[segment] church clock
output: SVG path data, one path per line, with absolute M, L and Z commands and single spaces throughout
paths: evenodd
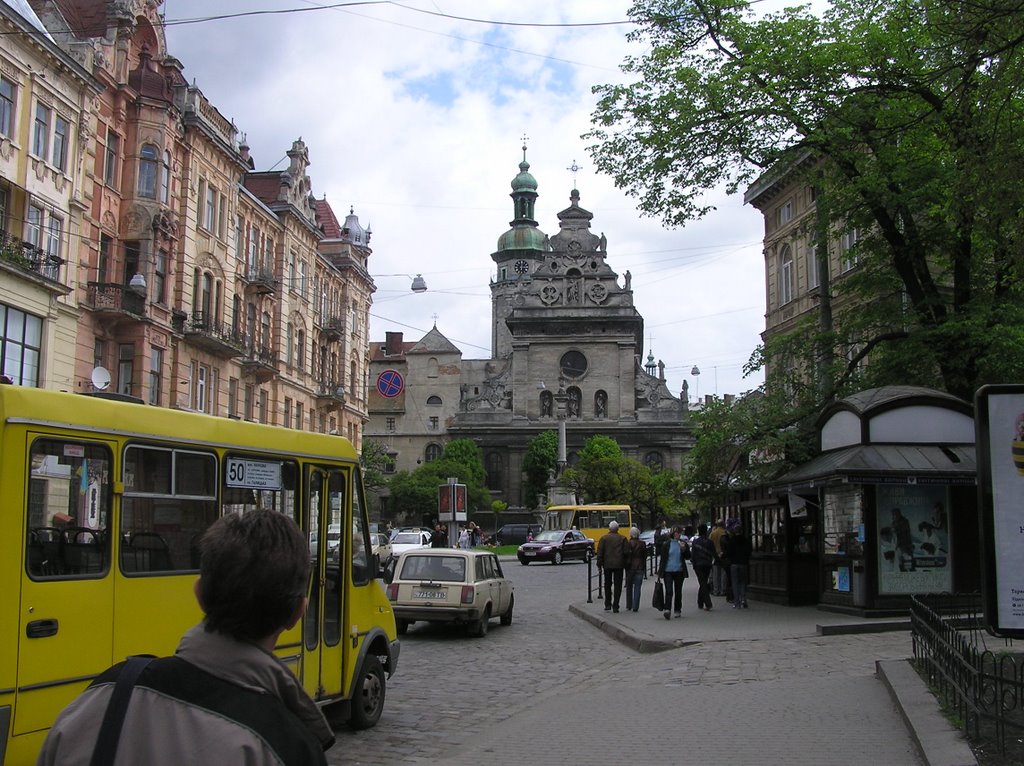
M 523 275 L 528 273 L 529 269 L 529 263 L 525 260 L 517 260 L 514 265 L 514 270 L 516 274 Z

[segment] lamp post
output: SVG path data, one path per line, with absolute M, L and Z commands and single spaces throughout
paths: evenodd
M 695 377 L 695 399 L 699 404 L 699 379 L 700 371 L 697 365 L 694 365 L 691 370 L 691 375 Z

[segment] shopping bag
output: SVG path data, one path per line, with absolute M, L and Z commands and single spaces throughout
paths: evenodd
M 664 590 L 662 581 L 660 579 L 655 582 L 652 600 L 652 606 L 659 611 L 665 609 Z

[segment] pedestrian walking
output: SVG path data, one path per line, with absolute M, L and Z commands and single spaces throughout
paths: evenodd
M 468 528 L 462 527 L 460 531 L 458 542 L 458 548 L 465 550 L 471 549 L 470 538 L 470 534 Z
M 733 608 L 748 608 L 747 599 L 747 587 L 749 575 L 749 564 L 751 553 L 751 545 L 743 530 L 742 524 L 737 522 L 730 531 L 724 544 L 730 565 L 730 570 L 733 599 Z
M 640 532 L 637 527 L 631 527 L 630 532 L 630 538 L 627 544 L 625 574 L 626 610 L 635 612 L 639 610 L 642 583 L 645 575 L 647 552 L 647 545 L 639 539 Z
M 658 577 L 664 581 L 665 593 L 665 605 L 664 618 L 669 620 L 670 616 L 669 606 L 672 605 L 675 617 L 681 617 L 682 595 L 683 580 L 689 576 L 685 561 L 685 557 L 688 551 L 688 546 L 682 538 L 682 528 L 677 526 L 672 529 L 671 537 L 664 542 L 660 551 Z
M 698 527 L 696 535 L 690 541 L 691 561 L 698 586 L 697 603 L 698 610 L 703 609 L 710 612 L 713 606 L 710 593 L 709 580 L 713 567 L 715 557 L 714 552 L 714 547 L 707 535 L 707 526 L 702 524 Z
M 597 553 L 597 564 L 604 572 L 605 611 L 619 612 L 620 603 L 625 563 L 627 539 L 618 533 L 619 526 L 616 520 L 609 523 L 609 530 L 599 541 Z
M 174 656 L 161 658 L 133 657 L 101 674 L 58 717 L 43 744 L 38 765 L 112 763 L 166 766 L 195 763 L 307 764 L 326 764 L 324 750 L 334 743 L 333 733 L 321 710 L 307 694 L 299 680 L 273 652 L 280 634 L 300 621 L 307 605 L 310 559 L 306 537 L 289 517 L 275 511 L 260 510 L 223 516 L 210 526 L 200 541 L 199 578 L 193 587 L 205 619 L 183 636 Z
M 709 538 L 714 547 L 715 559 L 712 574 L 712 594 L 716 596 L 725 596 L 727 584 L 729 577 L 728 567 L 723 559 L 722 540 L 726 533 L 723 519 L 716 519 L 709 534 Z

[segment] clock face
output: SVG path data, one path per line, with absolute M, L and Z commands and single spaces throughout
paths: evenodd
M 527 261 L 523 260 L 517 260 L 514 265 L 514 269 L 517 274 L 524 274 L 528 273 L 529 269 L 529 265 Z
M 583 353 L 574 350 L 564 353 L 560 360 L 560 370 L 567 378 L 578 378 L 583 376 L 586 372 L 588 368 L 588 363 L 586 358 Z

